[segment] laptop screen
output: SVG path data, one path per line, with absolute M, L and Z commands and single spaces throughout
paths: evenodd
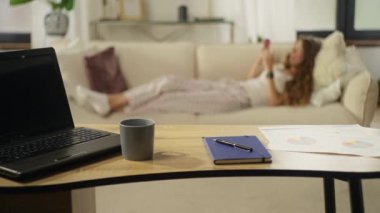
M 1 118 L 0 123 L 0 143 L 8 139 L 32 136 L 50 132 L 61 129 L 73 127 L 73 122 L 57 61 L 54 50 L 51 48 L 40 49 L 14 52 L 4 53 L 0 53 L 0 114 Z

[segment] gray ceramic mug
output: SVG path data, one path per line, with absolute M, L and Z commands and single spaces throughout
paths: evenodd
M 125 159 L 130 160 L 136 161 L 149 160 L 153 158 L 154 131 L 155 123 L 153 120 L 147 119 L 128 119 L 120 122 L 120 132 L 122 153 Z

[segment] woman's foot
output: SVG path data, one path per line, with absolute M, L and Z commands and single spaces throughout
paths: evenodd
M 108 97 L 108 102 L 111 109 L 118 109 L 125 106 L 129 104 L 129 101 L 124 93 L 119 93 L 115 94 L 109 94 Z
M 76 89 L 76 99 L 79 104 L 80 105 L 90 109 L 103 116 L 107 115 L 111 110 L 108 100 L 108 98 L 106 94 L 99 93 L 94 91 L 92 91 L 82 86 L 77 86 Z

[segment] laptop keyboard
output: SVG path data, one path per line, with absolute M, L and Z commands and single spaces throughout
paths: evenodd
M 65 147 L 84 142 L 96 139 L 110 135 L 110 133 L 104 132 L 83 128 L 78 128 L 70 130 L 61 132 L 56 134 L 38 138 L 34 138 L 24 143 L 8 145 L 9 146 L 0 146 L 0 163 L 5 163 L 29 157 L 48 152 L 57 150 Z

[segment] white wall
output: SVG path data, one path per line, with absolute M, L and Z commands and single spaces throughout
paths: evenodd
M 245 43 L 249 41 L 249 36 L 247 32 L 247 19 L 245 11 L 246 7 L 246 0 L 233 0 L 235 1 L 227 0 L 215 0 L 210 2 L 210 16 L 217 17 L 222 17 L 229 21 L 234 21 L 234 43 Z
M 178 10 L 179 6 L 183 5 L 187 6 L 188 10 L 188 16 L 190 20 L 196 17 L 207 17 L 209 14 L 209 6 L 208 1 L 202 0 L 159 0 L 160 1 L 154 0 L 145 0 L 146 19 L 154 21 L 173 21 L 178 20 Z
M 218 0 L 194 0 L 190 1 L 180 0 L 163 0 L 159 1 L 153 0 L 146 0 L 146 17 L 148 20 L 161 21 L 173 21 L 177 20 L 178 14 L 178 7 L 185 4 L 188 8 L 189 18 L 191 20 L 196 17 L 221 17 L 234 22 L 234 43 L 245 43 L 250 40 L 255 42 L 258 35 L 272 39 L 273 41 L 284 42 L 295 40 L 294 13 L 294 0 L 281 1 L 277 0 Z
M 337 0 L 320 0 L 316 1 L 306 0 L 295 0 L 295 30 L 330 30 L 335 29 L 336 23 L 336 8 Z
M 214 17 L 221 17 L 228 21 L 234 21 L 234 39 L 235 43 L 240 43 L 248 41 L 248 37 L 246 31 L 246 25 L 243 13 L 244 9 L 242 3 L 244 0 L 194 0 L 189 1 L 187 0 L 145 0 L 145 16 L 147 20 L 156 21 L 174 21 L 178 20 L 178 8 L 182 5 L 187 6 L 189 20 L 193 20 L 197 17 L 201 18 Z M 227 31 L 220 30 L 221 33 L 225 34 Z M 227 32 L 227 38 L 228 36 L 228 30 Z
M 11 7 L 8 0 L 0 0 L 0 32 L 23 33 L 27 33 L 31 31 L 31 23 L 30 19 L 31 15 L 31 8 L 29 4 L 22 5 L 16 6 Z
M 76 20 L 77 34 L 78 39 L 80 39 L 81 43 L 81 44 L 85 43 L 89 41 L 91 36 L 91 32 L 90 23 L 97 20 L 101 19 L 101 18 L 103 14 L 102 7 L 102 0 L 81 0 L 76 2 L 75 9 L 75 14 L 77 18 Z
M 31 3 L 32 7 L 32 13 L 30 19 L 31 17 L 32 22 L 31 26 L 32 32 L 31 36 L 32 40 L 32 47 L 36 48 L 40 47 L 44 47 L 46 42 L 45 30 L 43 21 L 45 16 L 49 11 L 50 9 L 48 5 L 43 2 L 38 1 L 34 1 L 36 2 Z
M 255 18 L 258 20 L 256 22 L 257 34 L 265 38 L 268 38 L 275 42 L 291 42 L 296 40 L 296 34 L 294 22 L 296 12 L 294 7 L 295 1 L 293 0 L 288 0 L 284 1 L 276 0 L 256 0 L 256 10 L 252 12 L 258 13 Z

